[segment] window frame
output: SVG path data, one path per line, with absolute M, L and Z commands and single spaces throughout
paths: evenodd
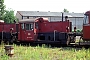
M 33 31 L 34 29 L 34 23 L 26 23 L 25 26 L 25 30 L 27 30 Z M 28 25 L 28 29 L 27 28 Z M 27 26 L 26 27 L 26 25 L 27 25 Z
M 24 30 L 25 28 L 25 24 L 23 23 L 21 23 L 21 29 Z
M 84 15 L 83 25 L 84 24 L 85 25 L 89 23 L 89 16 L 88 15 Z
M 35 22 L 35 28 L 38 29 L 39 29 L 39 26 L 38 22 Z

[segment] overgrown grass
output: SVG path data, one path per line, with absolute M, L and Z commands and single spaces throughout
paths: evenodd
M 5 55 L 4 50 L 4 44 L 1 44 L 0 47 L 0 60 L 90 60 L 90 49 L 86 49 L 82 48 L 83 49 L 75 48 L 66 47 L 58 48 L 50 48 L 44 45 L 41 46 L 43 47 L 39 46 L 34 47 L 28 46 L 29 47 L 25 46 L 20 46 L 22 45 L 18 46 L 14 44 L 13 43 L 14 49 L 14 53 L 13 57 L 7 57 L 9 56 Z

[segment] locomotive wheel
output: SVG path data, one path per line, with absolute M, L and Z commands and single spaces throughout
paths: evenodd
M 8 43 L 13 44 L 13 40 L 12 40 Z
M 76 37 L 72 36 L 70 38 L 70 43 L 75 43 L 76 39 Z
M 11 44 L 15 43 L 13 42 L 16 41 L 16 37 L 14 35 L 9 42 Z

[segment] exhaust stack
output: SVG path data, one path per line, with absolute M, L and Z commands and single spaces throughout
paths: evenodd
M 63 11 L 62 13 L 62 23 L 63 21 Z

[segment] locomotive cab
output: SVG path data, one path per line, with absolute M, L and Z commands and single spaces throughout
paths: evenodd
M 20 20 L 19 23 L 19 28 L 18 39 L 19 41 L 32 42 L 37 40 L 38 33 L 40 32 L 40 24 L 44 22 L 48 22 L 48 20 L 43 20 L 43 18 L 38 18 L 36 19 L 30 19 Z
M 35 39 L 35 32 L 34 34 L 35 27 L 35 23 L 33 19 L 32 20 L 28 19 L 29 20 L 22 20 L 19 22 L 19 24 L 20 22 L 19 27 L 18 40 L 23 41 L 29 42 L 27 41 L 31 42 L 29 41 L 34 41 Z

